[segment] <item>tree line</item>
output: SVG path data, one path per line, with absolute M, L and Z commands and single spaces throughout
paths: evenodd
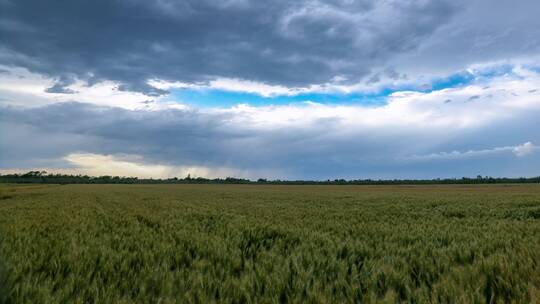
M 56 174 L 50 174 L 44 171 L 30 171 L 30 172 L 18 174 L 8 174 L 0 175 L 0 183 L 23 183 L 46 184 L 256 184 L 291 185 L 407 185 L 416 184 L 420 185 L 425 184 L 481 184 L 524 183 L 540 183 L 540 176 L 536 177 L 504 178 L 499 177 L 497 178 L 479 175 L 474 178 L 467 177 L 457 178 L 433 179 L 377 179 L 365 179 L 347 180 L 343 179 L 325 180 L 282 180 L 278 179 L 274 180 L 263 179 L 253 180 L 232 177 L 211 179 L 207 178 L 199 177 L 194 178 L 189 175 L 184 178 L 176 178 L 159 179 L 113 176 L 99 176 Z

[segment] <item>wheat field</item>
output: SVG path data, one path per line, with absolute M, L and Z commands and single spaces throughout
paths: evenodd
M 0 185 L 0 303 L 356 303 L 525 303 L 540 302 L 540 184 L 525 185 L 361 186 L 194 185 Z

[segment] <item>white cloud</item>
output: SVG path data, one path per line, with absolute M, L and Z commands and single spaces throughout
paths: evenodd
M 415 155 L 401 158 L 400 160 L 413 161 L 449 160 L 462 159 L 481 157 L 489 155 L 497 154 L 502 153 L 513 153 L 517 157 L 522 157 L 533 153 L 535 150 L 540 149 L 540 147 L 534 145 L 530 142 L 523 143 L 525 144 L 515 146 L 495 147 L 495 148 L 479 150 L 472 150 L 461 152 L 460 151 L 444 152 L 435 153 L 423 155 Z
M 294 95 L 298 94 L 308 89 L 292 89 L 284 86 L 274 85 L 270 85 L 258 82 L 244 80 L 238 79 L 222 78 L 218 78 L 218 79 L 210 81 L 208 87 L 214 89 L 238 92 L 254 93 L 264 97 L 270 97 L 279 95 L 283 95 L 287 96 Z
M 515 147 L 514 147 L 512 151 L 517 157 L 521 157 L 529 155 L 533 153 L 534 151 L 535 150 L 540 148 L 540 147 L 534 145 L 530 142 L 527 142 L 523 144 Z
M 68 87 L 69 90 L 75 92 L 73 94 L 49 93 L 44 90 L 54 85 L 54 80 L 35 73 L 32 73 L 25 69 L 0 66 L 0 70 L 4 70 L 0 75 L 0 104 L 21 106 L 26 107 L 34 107 L 59 102 L 77 101 L 95 104 L 105 106 L 112 106 L 135 110 L 136 109 L 145 109 L 152 110 L 158 108 L 171 107 L 184 107 L 177 103 L 157 103 L 159 98 L 147 96 L 141 93 L 122 91 L 117 90 L 118 85 L 111 81 L 106 81 L 95 84 L 91 86 L 87 86 L 83 81 L 77 81 Z
M 214 109 L 210 111 L 232 114 L 232 121 L 249 125 L 253 127 L 270 128 L 279 128 L 287 126 L 305 126 L 314 124 L 321 120 L 334 119 L 347 130 L 362 130 L 368 128 L 379 128 L 379 131 L 390 128 L 404 128 L 400 130 L 411 130 L 420 129 L 426 132 L 441 130 L 449 134 L 454 130 L 479 127 L 496 122 L 511 119 L 528 111 L 540 109 L 540 92 L 536 90 L 540 85 L 540 75 L 526 71 L 516 70 L 516 75 L 504 75 L 484 82 L 461 87 L 439 90 L 426 93 L 410 91 L 397 92 L 390 95 L 386 104 L 382 106 L 371 107 L 363 105 L 342 105 L 320 104 L 309 102 L 302 104 L 261 106 L 240 105 L 225 109 Z

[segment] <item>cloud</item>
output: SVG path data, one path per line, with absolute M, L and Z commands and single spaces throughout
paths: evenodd
M 304 91 L 308 91 L 310 89 L 291 89 L 283 86 L 275 85 L 267 85 L 267 84 L 237 79 L 220 79 L 211 80 L 208 87 L 214 89 L 219 89 L 227 91 L 235 91 L 240 92 L 255 93 L 261 96 L 265 97 L 269 97 L 281 95 L 294 95 L 300 93 Z
M 5 66 L 0 66 L 4 72 L 0 74 L 0 104 L 28 107 L 33 107 L 62 102 L 70 102 L 74 101 L 90 103 L 98 105 L 120 107 L 128 109 L 145 109 L 149 110 L 166 107 L 183 108 L 182 104 L 162 101 L 158 98 L 145 95 L 141 93 L 122 91 L 118 90 L 118 84 L 110 81 L 104 81 L 94 85 L 90 86 L 81 81 L 66 81 L 61 84 L 55 83 L 54 79 L 45 77 L 39 74 L 31 72 L 24 68 L 16 68 Z M 159 100 L 162 102 L 154 103 Z
M 529 63 L 534 64 L 538 62 L 540 51 L 540 33 L 533 33 L 528 29 L 540 27 L 540 21 L 534 13 L 540 9 L 540 1 L 529 0 L 517 2 L 505 0 L 495 2 L 487 0 L 478 1 L 469 1 L 451 20 L 440 27 L 431 35 L 422 41 L 421 45 L 414 52 L 401 53 L 389 59 L 389 64 L 406 73 L 414 78 L 419 75 L 426 77 L 433 75 L 438 75 L 461 69 L 467 66 L 491 64 L 496 62 L 503 63 Z
M 271 2 L 247 1 L 129 0 L 56 3 L 23 0 L 0 2 L 2 18 L 0 49 L 0 64 L 25 68 L 57 80 L 47 90 L 53 93 L 72 93 L 66 87 L 77 80 L 92 85 L 105 81 L 117 83 L 120 90 L 141 92 L 149 96 L 160 96 L 168 92 L 149 83 L 156 79 L 171 82 L 215 84 L 238 87 L 238 82 L 243 82 L 242 87 L 260 92 L 282 92 L 292 89 L 326 85 L 339 78 L 347 85 L 369 86 L 399 83 L 409 79 L 422 80 L 462 70 L 472 65 L 506 61 L 537 63 L 540 50 L 540 33 L 529 29 L 540 27 L 540 22 L 536 15 L 540 5 L 536 0 L 515 1 L 503 0 L 495 4 L 490 0 L 470 1 L 376 1 L 306 0 L 292 2 L 280 0 Z
M 483 157 L 490 155 L 502 153 L 507 153 L 511 152 L 517 157 L 521 157 L 532 154 L 536 150 L 540 148 L 540 147 L 534 145 L 530 142 L 523 143 L 525 144 L 515 146 L 495 147 L 495 148 L 479 150 L 471 150 L 463 152 L 458 151 L 434 153 L 425 155 L 415 155 L 403 158 L 404 160 L 413 161 L 422 161 L 445 160 L 452 160 L 472 158 Z
M 540 147 L 533 145 L 531 142 L 527 142 L 523 144 L 515 147 L 513 148 L 513 152 L 516 156 L 521 157 L 529 155 L 533 153 L 534 151 L 539 149 Z
M 0 26 L 0 64 L 27 68 L 32 71 L 58 79 L 49 91 L 57 93 L 70 92 L 63 89 L 69 82 L 78 80 L 93 84 L 103 81 L 119 82 L 119 89 L 140 92 L 153 97 L 167 92 L 147 83 L 152 79 L 188 83 L 207 82 L 218 79 L 236 79 L 290 88 L 324 84 L 337 77 L 352 82 L 359 82 L 374 69 L 386 70 L 385 63 L 388 58 L 415 50 L 439 28 L 449 22 L 466 7 L 459 1 L 316 1 L 308 0 L 292 2 L 280 0 L 271 2 L 251 1 L 229 1 L 225 4 L 213 1 L 195 1 L 131 0 L 56 3 L 21 0 L 0 3 L 3 21 L 10 26 Z

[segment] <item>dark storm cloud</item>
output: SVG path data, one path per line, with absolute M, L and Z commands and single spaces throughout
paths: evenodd
M 140 155 L 153 162 L 163 162 L 176 165 L 208 165 L 212 166 L 228 164 L 238 168 L 256 168 L 266 166 L 282 166 L 301 158 L 309 145 L 311 153 L 326 153 L 337 148 L 330 143 L 323 143 L 324 139 L 335 126 L 336 122 L 331 120 L 318 120 L 312 126 L 293 128 L 273 128 L 269 130 L 250 128 L 240 123 L 231 123 L 234 114 L 208 113 L 190 110 L 134 111 L 76 103 L 61 103 L 43 107 L 27 109 L 7 107 L 0 110 L 0 120 L 6 133 L 2 137 L 2 156 L 0 167 L 12 166 L 20 156 L 21 163 L 33 158 L 60 158 L 70 153 L 81 151 L 92 153 L 105 154 L 123 153 Z M 62 138 L 62 142 L 46 144 L 44 140 L 27 142 L 27 138 L 49 138 Z M 340 153 L 346 154 L 348 149 L 344 147 Z M 31 158 L 28 153 L 34 154 Z
M 91 84 L 104 80 L 114 80 L 120 83 L 119 89 L 140 91 L 150 95 L 159 95 L 167 92 L 149 86 L 146 81 L 152 77 L 171 81 L 200 82 L 216 77 L 231 77 L 289 86 L 299 86 L 327 82 L 339 75 L 347 77 L 351 81 L 357 81 L 392 55 L 413 50 L 442 25 L 446 24 L 461 8 L 456 1 L 351 1 L 342 0 L 320 1 L 259 1 L 239 0 L 217 1 L 185 0 L 106 0 L 85 1 L 77 0 L 51 1 L 29 0 L 5 0 L 0 2 L 1 17 L 0 28 L 0 63 L 28 68 L 33 71 L 57 78 L 58 83 L 48 91 L 70 93 L 62 89 L 74 78 L 82 79 Z

